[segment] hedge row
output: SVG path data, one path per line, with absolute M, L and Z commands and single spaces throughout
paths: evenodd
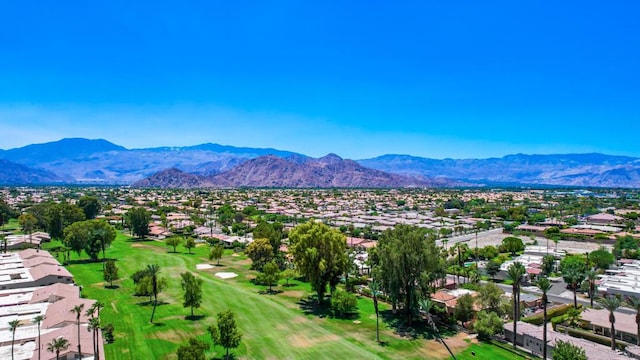
M 564 304 L 547 310 L 547 319 L 551 319 L 565 314 L 569 309 L 574 306 L 570 304 Z M 543 321 L 543 312 L 538 313 L 522 319 L 522 321 L 535 325 L 542 325 Z

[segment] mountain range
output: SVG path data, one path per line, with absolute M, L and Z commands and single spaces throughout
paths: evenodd
M 406 155 L 383 155 L 372 159 L 346 160 L 332 154 L 317 159 L 293 152 L 267 148 L 234 147 L 208 143 L 194 146 L 129 149 L 101 139 L 95 140 L 74 138 L 0 151 L 0 184 L 107 184 L 152 187 L 437 187 L 486 185 L 534 185 L 616 187 L 640 188 L 640 158 L 600 154 L 508 155 L 500 158 L 478 159 L 432 159 Z

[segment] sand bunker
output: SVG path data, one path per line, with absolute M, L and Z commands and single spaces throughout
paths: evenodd
M 238 276 L 238 274 L 231 272 L 219 272 L 215 274 L 215 276 L 220 278 L 225 279 L 233 278 Z
M 197 264 L 196 267 L 197 270 L 202 270 L 211 269 L 215 267 L 209 264 Z

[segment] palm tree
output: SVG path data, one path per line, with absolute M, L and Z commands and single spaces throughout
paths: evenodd
M 10 322 L 9 323 L 9 329 L 12 333 L 11 352 L 12 360 L 14 359 L 14 350 L 15 334 L 16 330 L 20 325 L 20 321 L 18 320 L 14 320 Z
M 153 323 L 153 320 L 156 309 L 157 304 L 158 284 L 158 275 L 160 271 L 160 266 L 156 264 L 152 264 L 147 266 L 146 270 L 147 274 L 151 279 L 152 285 L 151 292 L 154 298 L 153 307 L 150 322 Z
M 98 341 L 98 332 L 100 328 L 100 322 L 99 318 L 95 317 L 91 317 L 89 321 L 88 327 L 88 331 L 92 331 L 92 339 L 93 343 L 94 359 L 99 360 L 99 348 L 97 343 Z
M 76 319 L 78 331 L 78 355 L 81 360 L 82 357 L 81 349 L 80 336 L 80 317 L 82 313 L 83 307 L 84 309 L 84 304 L 79 304 L 81 305 L 77 305 L 72 309 L 69 311 L 76 314 Z
M 517 323 L 520 317 L 520 300 L 519 302 L 520 294 L 520 287 L 522 279 L 526 272 L 524 267 L 521 263 L 516 261 L 508 267 L 507 274 L 508 278 L 512 281 L 512 295 L 514 307 L 513 328 L 513 347 L 516 348 L 516 337 Z
M 94 316 L 98 318 L 100 317 L 100 310 L 104 308 L 104 303 L 103 303 L 99 301 L 95 301 L 92 305 L 86 312 L 86 316 L 90 317 L 94 317 Z
M 577 308 L 577 290 L 578 284 L 583 282 L 585 274 L 581 271 L 573 268 L 563 273 L 563 274 L 566 281 L 571 284 L 574 297 L 574 307 Z
M 45 318 L 45 316 L 43 315 L 37 315 L 32 321 L 36 323 L 37 323 L 38 329 L 38 360 L 40 360 L 41 356 L 41 335 L 40 331 L 41 323 Z
M 596 284 L 597 277 L 597 273 L 594 269 L 590 269 L 585 273 L 587 281 L 589 282 L 589 291 L 590 305 L 592 309 L 593 307 L 593 301 L 595 296 Z
M 59 337 L 51 340 L 51 342 L 47 344 L 47 350 L 51 352 L 55 352 L 56 356 L 56 360 L 60 360 L 60 351 L 68 349 L 70 345 L 69 341 L 63 337 Z
M 429 297 L 426 298 L 419 301 L 420 308 L 426 313 L 428 323 L 432 328 L 434 330 L 434 334 L 438 339 L 445 347 L 454 359 L 456 359 L 455 356 L 444 340 L 440 335 L 439 331 L 430 313 L 432 308 L 435 306 L 435 302 Z
M 614 296 L 607 296 L 607 297 L 600 299 L 599 302 L 603 307 L 609 311 L 609 319 L 611 326 L 611 349 L 615 351 L 616 347 L 615 336 L 615 316 L 614 312 L 622 305 L 622 301 L 618 297 Z
M 640 298 L 634 297 L 628 297 L 627 299 L 627 303 L 630 307 L 634 308 L 636 312 L 636 316 L 635 320 L 637 325 L 637 332 L 638 336 L 637 341 L 637 345 L 640 345 Z
M 543 311 L 543 359 L 547 359 L 547 301 L 548 303 L 547 294 L 551 288 L 551 284 L 547 277 L 542 277 L 534 284 L 539 288 L 542 293 Z

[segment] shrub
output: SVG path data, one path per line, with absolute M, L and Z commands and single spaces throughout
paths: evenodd
M 564 315 L 569 309 L 573 308 L 573 304 L 566 304 L 562 305 L 548 309 L 547 312 L 547 318 L 550 319 Z M 543 322 L 543 313 L 541 312 L 522 319 L 522 321 L 535 325 L 541 325 Z
M 346 315 L 357 311 L 357 298 L 355 295 L 342 290 L 336 290 L 331 297 L 331 308 L 335 316 L 342 317 Z

